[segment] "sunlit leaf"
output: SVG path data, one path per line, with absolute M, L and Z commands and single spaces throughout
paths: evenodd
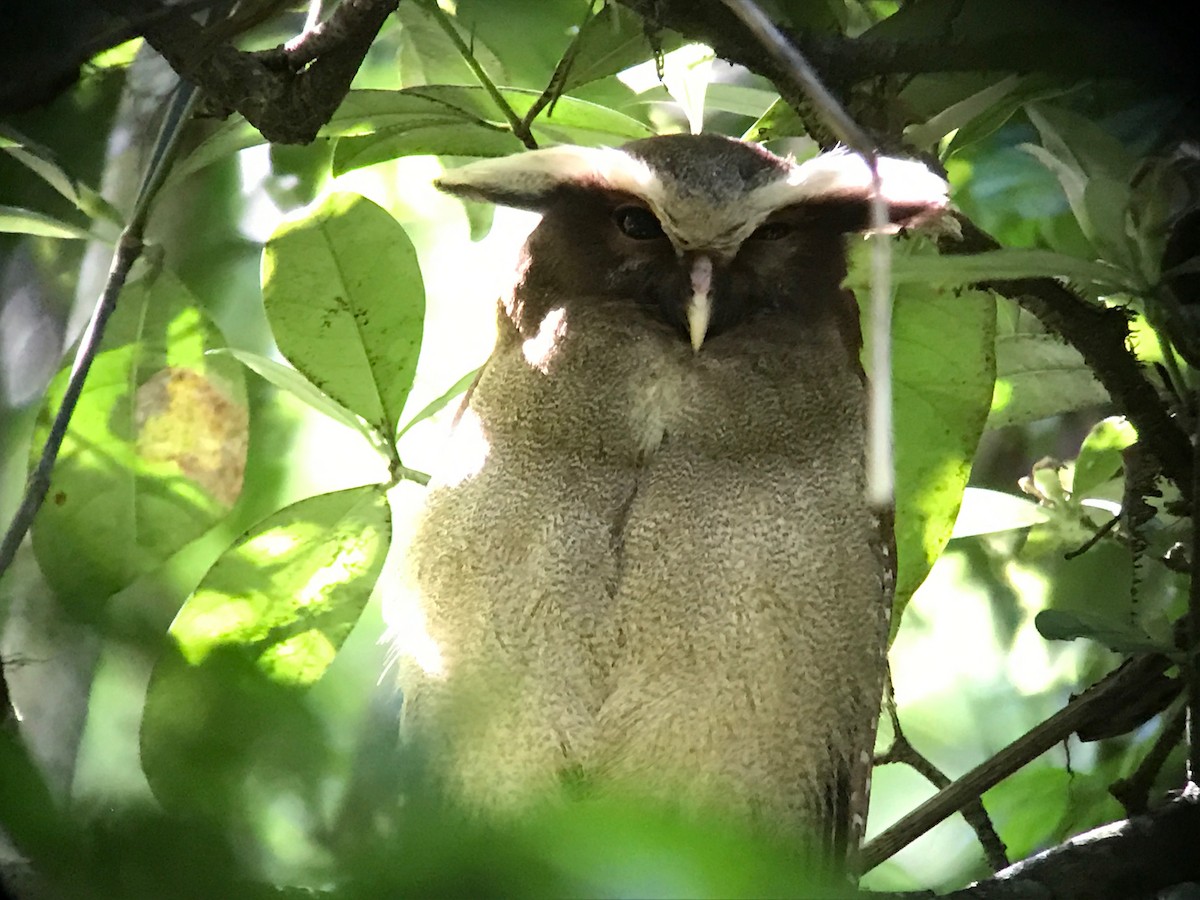
M 0 205 L 0 232 L 29 234 L 43 237 L 73 239 L 90 239 L 95 236 L 85 229 L 41 212 L 7 205 Z
M 476 77 L 448 36 L 422 5 L 415 3 L 402 3 L 394 14 L 401 24 L 398 43 L 397 58 L 401 80 L 404 87 L 434 84 L 475 83 Z M 474 58 L 494 83 L 507 83 L 504 64 L 479 36 L 465 31 L 457 20 L 448 16 L 449 20 L 469 47 Z
M 422 279 L 414 247 L 400 224 L 383 209 L 360 195 L 334 194 L 303 217 L 281 225 L 264 247 L 262 272 L 264 304 L 277 343 L 284 356 L 322 392 L 371 424 L 385 438 L 391 441 L 412 384 L 423 331 L 425 301 Z
M 243 647 L 275 681 L 307 685 L 318 679 L 357 620 L 373 589 L 390 542 L 391 520 L 386 494 L 380 486 L 369 485 L 308 498 L 277 512 L 251 530 L 218 560 L 180 611 L 170 630 L 187 662 L 197 665 L 219 645 L 234 644 Z
M 951 538 L 961 538 L 1024 528 L 1047 520 L 1047 513 L 1032 500 L 1004 492 L 986 489 L 967 487 L 964 492 L 962 504 L 953 527 Z
M 1137 432 L 1133 424 L 1121 416 L 1113 416 L 1104 419 L 1095 425 L 1084 439 L 1075 463 L 1072 487 L 1072 493 L 1078 498 L 1086 497 L 1098 487 L 1113 478 L 1124 466 L 1123 451 L 1137 441 Z
M 995 377 L 995 300 L 990 294 L 979 292 L 950 292 L 915 284 L 901 284 L 896 291 L 893 318 L 893 401 L 895 418 L 897 582 L 895 620 L 951 537 L 977 444 L 987 419 Z M 934 252 L 928 240 L 896 242 L 895 262 Z M 851 269 L 856 271 L 866 267 L 866 242 L 855 248 Z
M 342 137 L 334 148 L 333 173 L 339 175 L 351 170 L 405 156 L 420 155 L 440 155 L 478 157 L 498 157 L 520 151 L 525 145 L 510 133 L 489 124 L 472 121 L 454 121 L 421 123 L 414 121 L 387 127 L 369 135 Z
M 258 354 L 231 348 L 217 351 L 231 356 L 275 386 L 290 393 L 318 411 L 374 440 L 375 436 L 370 426 L 360 417 L 351 412 L 318 389 L 296 369 Z
M 777 99 L 762 114 L 758 119 L 743 135 L 743 140 L 764 142 L 789 137 L 805 136 L 807 132 L 802 120 L 788 104 L 781 99 Z
M 483 87 L 461 85 L 431 85 L 396 91 L 360 91 L 353 94 L 354 114 L 347 110 L 336 124 L 345 136 L 339 142 L 334 155 L 334 174 L 405 155 L 432 154 L 467 156 L 500 156 L 521 150 L 524 144 L 511 132 L 511 124 Z M 646 126 L 636 120 L 608 108 L 569 97 L 560 97 L 554 105 L 543 110 L 531 125 L 538 142 L 568 142 L 580 144 L 620 143 L 653 134 Z M 524 116 L 538 99 L 541 92 L 503 87 L 499 92 L 517 116 Z
M 1109 290 L 1127 290 L 1133 286 L 1123 272 L 1111 266 L 1069 255 L 1045 250 L 1007 248 L 973 254 L 935 255 L 917 255 L 895 258 L 892 270 L 892 282 L 899 284 L 919 283 L 939 287 L 955 287 L 989 281 L 1012 280 L 1036 277 L 1060 277 L 1096 285 Z M 857 290 L 867 284 L 867 270 L 852 272 L 847 284 Z
M 125 289 L 77 404 L 52 477 L 49 494 L 33 528 L 33 546 L 44 574 L 61 596 L 94 604 L 166 559 L 221 519 L 241 492 L 247 445 L 247 413 L 241 369 L 230 360 L 207 356 L 206 351 L 224 344 L 217 330 L 199 310 L 186 288 L 169 272 L 161 272 L 152 284 L 139 280 Z M 52 415 L 61 402 L 69 373 L 66 369 L 53 380 L 32 450 L 39 454 Z
M 562 90 L 568 92 L 577 87 L 617 73 L 652 57 L 655 53 L 647 38 L 644 20 L 626 7 L 612 3 L 606 5 L 582 26 L 575 45 L 575 54 Z M 667 52 L 675 48 L 681 41 L 677 34 L 665 32 L 659 35 L 661 51 Z
M 1108 394 L 1076 350 L 1052 335 L 1020 333 L 999 337 L 996 343 L 997 365 L 996 393 L 988 423 L 989 428 L 1026 423 L 1052 416 L 1109 402 Z
M 300 691 L 321 677 L 359 618 L 374 588 L 391 542 L 391 512 L 383 487 L 371 485 L 306 498 L 273 514 L 246 533 L 216 561 L 169 627 L 174 644 L 157 662 L 150 680 L 140 734 L 144 770 L 160 801 L 173 804 L 185 803 L 227 815 L 246 799 L 246 780 L 257 766 L 284 773 L 321 762 L 321 733 Z
M 474 382 L 479 375 L 480 369 L 475 369 L 465 374 L 440 396 L 432 401 L 404 425 L 400 431 L 398 437 L 403 435 L 419 423 L 435 415 L 447 406 L 455 399 L 464 393 Z

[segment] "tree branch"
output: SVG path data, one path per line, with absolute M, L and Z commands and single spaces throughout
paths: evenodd
M 974 800 L 1016 771 L 1077 731 L 1096 721 L 1103 721 L 1116 709 L 1121 709 L 1141 694 L 1147 681 L 1156 678 L 1172 664 L 1168 658 L 1157 654 L 1136 657 L 1073 699 L 1062 709 L 939 792 L 865 845 L 860 853 L 861 871 L 868 871 Z
M 146 40 L 160 53 L 182 78 L 201 88 L 224 114 L 237 110 L 269 141 L 281 143 L 310 143 L 342 102 L 370 46 L 388 16 L 396 9 L 400 0 L 343 0 L 326 22 L 291 43 L 260 53 L 238 51 L 227 43 L 212 48 L 207 31 L 186 15 L 152 16 L 161 9 L 155 0 L 97 0 L 108 12 L 137 21 Z
M 877 757 L 874 762 L 875 766 L 898 763 L 907 765 L 940 790 L 947 788 L 952 782 L 935 764 L 914 748 L 901 727 L 890 673 L 886 685 L 885 708 L 890 720 L 893 731 L 892 744 L 886 752 Z M 1005 847 L 983 805 L 981 798 L 977 797 L 963 807 L 962 815 L 975 833 L 990 867 L 995 872 L 1010 865 Z
M 0 545 L 0 576 L 9 568 L 50 487 L 52 471 L 88 373 L 99 348 L 107 322 L 113 311 L 133 265 L 142 254 L 144 229 L 155 197 L 172 162 L 184 125 L 189 119 L 196 97 L 195 88 L 181 82 L 164 121 L 128 222 L 121 234 L 105 286 L 81 339 L 61 403 L 50 426 L 45 445 L 30 477 L 21 503 Z
M 982 17 L 959 17 L 947 3 L 940 22 L 927 19 L 939 12 L 924 13 L 919 33 L 927 35 L 941 27 L 943 40 L 910 40 L 895 22 L 853 38 L 834 32 L 785 29 L 787 36 L 834 92 L 884 76 L 952 72 L 1043 72 L 1071 79 L 1082 77 L 1117 77 L 1176 88 L 1190 83 L 1190 57 L 1180 35 L 1119 10 L 1097 8 L 1095 4 L 1061 1 L 1051 5 L 1031 5 L 1027 15 L 1000 24 Z M 786 74 L 763 56 L 763 48 L 754 35 L 722 6 L 722 2 L 699 3 L 694 0 L 620 0 L 652 23 L 666 27 L 711 46 L 718 55 L 774 80 Z M 1088 21 L 1088 40 L 1079 40 L 1079 21 Z
M 1176 885 L 1200 881 L 1200 854 L 1196 850 L 1200 827 L 1200 804 L 1196 792 L 1187 793 L 1149 815 L 1124 820 L 1089 831 L 1002 871 L 994 878 L 946 896 L 943 900 L 1145 900 L 1166 895 L 1161 892 Z
M 1078 351 L 1120 410 L 1136 426 L 1139 441 L 1161 464 L 1164 474 L 1173 481 L 1186 498 L 1192 495 L 1192 451 L 1188 437 L 1171 415 L 1160 394 L 1126 344 L 1129 334 L 1128 321 L 1123 311 L 1089 302 L 1052 278 L 1032 278 L 1013 281 L 986 282 L 979 286 L 1011 298 L 1034 315 L 1053 332 Z M 958 215 L 962 238 L 947 237 L 940 240 L 939 249 L 947 254 L 976 253 L 999 248 L 999 243 L 967 218 Z

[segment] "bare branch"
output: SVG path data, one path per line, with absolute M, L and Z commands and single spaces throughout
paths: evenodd
M 340 105 L 372 42 L 389 15 L 396 9 L 400 0 L 343 0 L 326 21 L 294 43 L 259 53 L 242 52 L 227 44 L 212 47 L 206 30 L 186 15 L 151 16 L 160 9 L 155 0 L 97 0 L 108 12 L 138 21 L 143 35 L 181 77 L 204 90 L 209 100 L 222 110 L 239 112 L 270 141 L 282 143 L 309 143 Z
M 92 363 L 99 349 L 106 325 L 133 265 L 142 254 L 144 229 L 155 197 L 173 160 L 181 134 L 195 103 L 196 90 L 181 82 L 166 117 L 128 222 L 119 239 L 107 281 L 81 339 L 60 406 L 51 424 L 46 442 L 29 480 L 21 503 L 0 545 L 0 576 L 9 568 L 49 489 L 53 468 Z
M 864 846 L 860 855 L 861 871 L 868 871 L 983 794 L 988 790 L 1078 730 L 1107 717 L 1114 708 L 1119 709 L 1141 693 L 1147 680 L 1157 677 L 1171 665 L 1170 660 L 1160 655 L 1149 655 L 1135 658 L 1073 699 L 1061 710 L 949 785 Z

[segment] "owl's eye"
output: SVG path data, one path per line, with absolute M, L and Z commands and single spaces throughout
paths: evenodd
M 663 237 L 664 233 L 658 219 L 646 208 L 634 205 L 624 205 L 616 209 L 613 213 L 613 220 L 622 233 L 635 240 L 651 240 Z
M 769 222 L 756 229 L 750 236 L 751 240 L 773 241 L 782 239 L 792 233 L 792 228 L 789 224 L 782 222 Z

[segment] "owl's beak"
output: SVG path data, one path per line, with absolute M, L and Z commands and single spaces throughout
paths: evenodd
M 690 275 L 692 294 L 687 306 L 686 314 L 690 339 L 694 352 L 698 352 L 704 340 L 710 322 L 712 307 L 711 293 L 712 283 L 712 259 L 706 255 L 698 255 L 693 259 Z

